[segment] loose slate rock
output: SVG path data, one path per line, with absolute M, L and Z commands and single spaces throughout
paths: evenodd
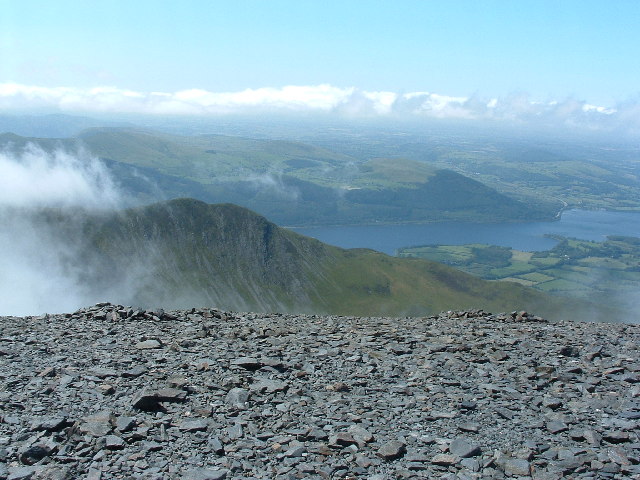
M 477 456 L 481 454 L 481 448 L 470 441 L 466 439 L 462 438 L 457 438 L 450 444 L 449 449 L 450 453 L 457 456 L 461 458 L 466 458 L 473 457 Z
M 377 455 L 381 458 L 386 461 L 391 461 L 402 457 L 406 452 L 406 447 L 404 443 L 400 441 L 390 441 L 381 446 L 377 451 Z
M 106 304 L 68 314 L 37 317 L 1 317 L 0 350 L 10 353 L 0 367 L 0 480 L 13 475 L 37 480 L 142 478 L 148 480 L 173 480 L 181 478 L 333 478 L 408 479 L 428 478 L 495 479 L 515 477 L 616 479 L 640 477 L 640 386 L 634 382 L 640 377 L 640 325 L 544 322 L 531 315 L 491 314 L 479 311 L 451 312 L 424 318 L 377 318 L 220 312 L 212 308 L 160 313 Z M 172 348 L 139 350 L 132 339 L 160 339 Z M 580 347 L 579 357 L 557 354 L 567 345 Z M 554 434 L 546 427 L 556 420 L 571 428 Z M 384 444 L 392 439 L 405 445 L 393 449 Z M 41 458 L 40 446 L 46 446 L 52 452 Z M 105 384 L 113 386 L 113 394 L 106 396 Z
M 454 455 L 441 453 L 436 455 L 431 459 L 431 463 L 435 465 L 444 466 L 448 467 L 449 466 L 457 464 L 460 460 L 460 458 Z
M 107 435 L 105 438 L 105 448 L 109 450 L 119 450 L 124 448 L 125 444 L 124 440 L 122 438 L 115 435 Z
M 557 434 L 565 431 L 568 430 L 568 426 L 563 422 L 558 420 L 555 420 L 547 422 L 546 427 L 549 432 L 553 434 Z
M 526 460 L 522 459 L 516 459 L 512 458 L 507 460 L 504 464 L 504 472 L 512 475 L 527 476 L 531 475 L 531 467 L 530 463 Z
M 254 357 L 241 357 L 231 361 L 231 366 L 237 366 L 250 371 L 255 371 L 261 368 L 265 364 Z
M 144 390 L 134 397 L 131 403 L 134 408 L 145 411 L 155 411 L 160 409 L 160 403 L 165 402 L 182 402 L 186 400 L 187 393 L 185 391 L 171 388 L 166 388 L 153 391 Z
M 179 430 L 189 432 L 206 431 L 207 430 L 209 423 L 205 420 L 200 419 L 198 420 L 189 420 L 182 422 L 179 426 Z
M 199 469 L 194 469 L 183 472 L 181 476 L 182 480 L 221 480 L 226 479 L 229 472 L 223 469 L 219 470 L 210 469 L 204 468 L 197 468 Z
M 158 340 L 150 339 L 151 340 L 147 340 L 137 343 L 135 346 L 135 348 L 140 350 L 157 349 L 161 347 L 163 345 Z
M 225 398 L 225 402 L 229 405 L 233 407 L 238 409 L 242 409 L 246 408 L 246 403 L 250 397 L 250 393 L 248 390 L 241 388 L 232 388 L 227 394 Z

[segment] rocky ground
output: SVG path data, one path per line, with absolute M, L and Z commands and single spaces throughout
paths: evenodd
M 481 312 L 452 312 L 429 318 L 368 318 L 227 313 L 211 309 L 175 312 L 145 311 L 103 303 L 71 314 L 21 318 L 0 317 L 0 479 L 125 479 L 372 478 L 640 478 L 640 365 L 638 351 L 640 328 L 631 324 L 551 323 L 527 314 L 492 315 Z

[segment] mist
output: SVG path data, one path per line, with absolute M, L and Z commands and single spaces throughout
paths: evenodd
M 102 163 L 85 152 L 79 151 L 72 153 L 61 150 L 47 152 L 32 144 L 21 150 L 0 152 L 0 298 L 0 315 L 36 315 L 47 313 L 73 311 L 82 306 L 104 300 L 106 294 L 115 292 L 102 292 L 86 282 L 90 262 L 80 260 L 79 252 L 82 244 L 81 215 L 111 211 L 122 206 L 125 198 Z

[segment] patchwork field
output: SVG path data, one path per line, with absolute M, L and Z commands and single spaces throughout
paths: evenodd
M 540 252 L 523 252 L 500 246 L 473 244 L 456 246 L 448 245 L 433 245 L 402 248 L 397 254 L 401 257 L 420 257 L 440 262 L 486 279 L 515 282 L 549 293 L 599 301 L 624 298 L 635 303 L 640 291 L 640 239 L 631 237 L 609 236 L 605 242 L 597 242 L 559 237 L 553 237 L 559 242 L 552 250 Z

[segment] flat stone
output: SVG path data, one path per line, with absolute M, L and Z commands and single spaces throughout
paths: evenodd
M 480 431 L 480 427 L 477 423 L 463 422 L 465 423 L 458 424 L 458 429 L 459 429 L 464 432 L 474 433 L 478 433 Z
M 605 442 L 616 444 L 621 443 L 630 442 L 630 435 L 626 432 L 612 431 L 614 432 L 605 432 L 602 434 L 602 438 Z
M 360 425 L 352 425 L 348 430 L 348 432 L 358 444 L 364 444 L 372 442 L 374 439 L 374 435 Z
M 206 420 L 198 419 L 196 420 L 188 420 L 184 421 L 178 426 L 181 431 L 191 432 L 206 431 L 209 425 L 209 424 Z
M 122 372 L 121 376 L 125 378 L 136 378 L 146 373 L 148 371 L 145 367 L 137 365 L 139 366 L 137 366 L 132 367 L 132 368 Z
M 241 357 L 233 360 L 229 363 L 233 366 L 237 366 L 250 371 L 255 371 L 261 368 L 265 364 L 254 357 Z
M 19 458 L 21 463 L 27 465 L 33 465 L 54 452 L 54 448 L 56 448 L 51 445 L 45 444 L 37 444 L 31 446 L 25 450 L 21 453 Z
M 328 442 L 330 446 L 334 447 L 338 447 L 342 448 L 351 445 L 355 445 L 358 443 L 354 437 L 350 433 L 346 432 L 340 432 L 335 435 L 329 437 L 329 441 Z
M 565 431 L 568 430 L 568 427 L 564 422 L 556 420 L 554 420 L 546 423 L 546 427 L 549 432 L 553 434 L 557 434 Z
M 122 416 L 117 418 L 116 419 L 115 426 L 118 431 L 124 433 L 132 430 L 136 426 L 137 422 L 135 417 Z
M 62 430 L 68 426 L 72 425 L 74 423 L 67 420 L 67 417 L 61 416 L 59 417 L 52 417 L 35 420 L 32 424 L 32 430 L 39 431 L 57 432 Z
M 527 476 L 531 475 L 531 466 L 529 461 L 522 459 L 512 458 L 507 460 L 504 464 L 504 472 L 512 475 Z
M 8 475 L 5 480 L 27 480 L 33 477 L 37 470 L 35 467 L 8 467 Z
M 466 458 L 473 457 L 477 456 L 481 454 L 481 448 L 467 439 L 463 438 L 457 438 L 450 444 L 449 449 L 450 453 L 457 456 L 461 458 Z
M 377 450 L 376 454 L 381 458 L 386 461 L 391 461 L 399 458 L 403 456 L 406 452 L 406 447 L 404 443 L 400 441 L 391 441 L 384 444 Z
M 186 400 L 187 393 L 183 390 L 167 388 L 152 391 L 144 390 L 134 397 L 131 403 L 134 408 L 145 411 L 154 411 L 159 409 L 162 402 L 182 402 Z
M 457 464 L 460 460 L 460 458 L 454 455 L 450 454 L 440 453 L 442 454 L 437 454 L 431 458 L 431 463 L 435 465 L 444 466 L 451 466 Z
M 286 382 L 280 380 L 268 379 L 260 379 L 257 383 L 251 385 L 251 389 L 257 391 L 261 393 L 273 393 L 287 390 L 288 386 Z
M 198 468 L 196 469 L 188 470 L 182 473 L 180 478 L 184 480 L 221 480 L 226 479 L 229 472 L 223 469 L 218 470 L 203 468 Z
M 250 393 L 248 390 L 241 388 L 232 388 L 227 394 L 225 398 L 225 402 L 229 405 L 233 407 L 238 409 L 242 409 L 246 408 L 246 403 L 250 397 Z
M 134 347 L 139 350 L 158 349 L 163 345 L 158 340 L 150 339 L 151 340 L 147 340 L 137 343 Z
M 122 438 L 115 435 L 107 435 L 105 438 L 105 448 L 109 450 L 119 450 L 124 448 L 126 444 Z

